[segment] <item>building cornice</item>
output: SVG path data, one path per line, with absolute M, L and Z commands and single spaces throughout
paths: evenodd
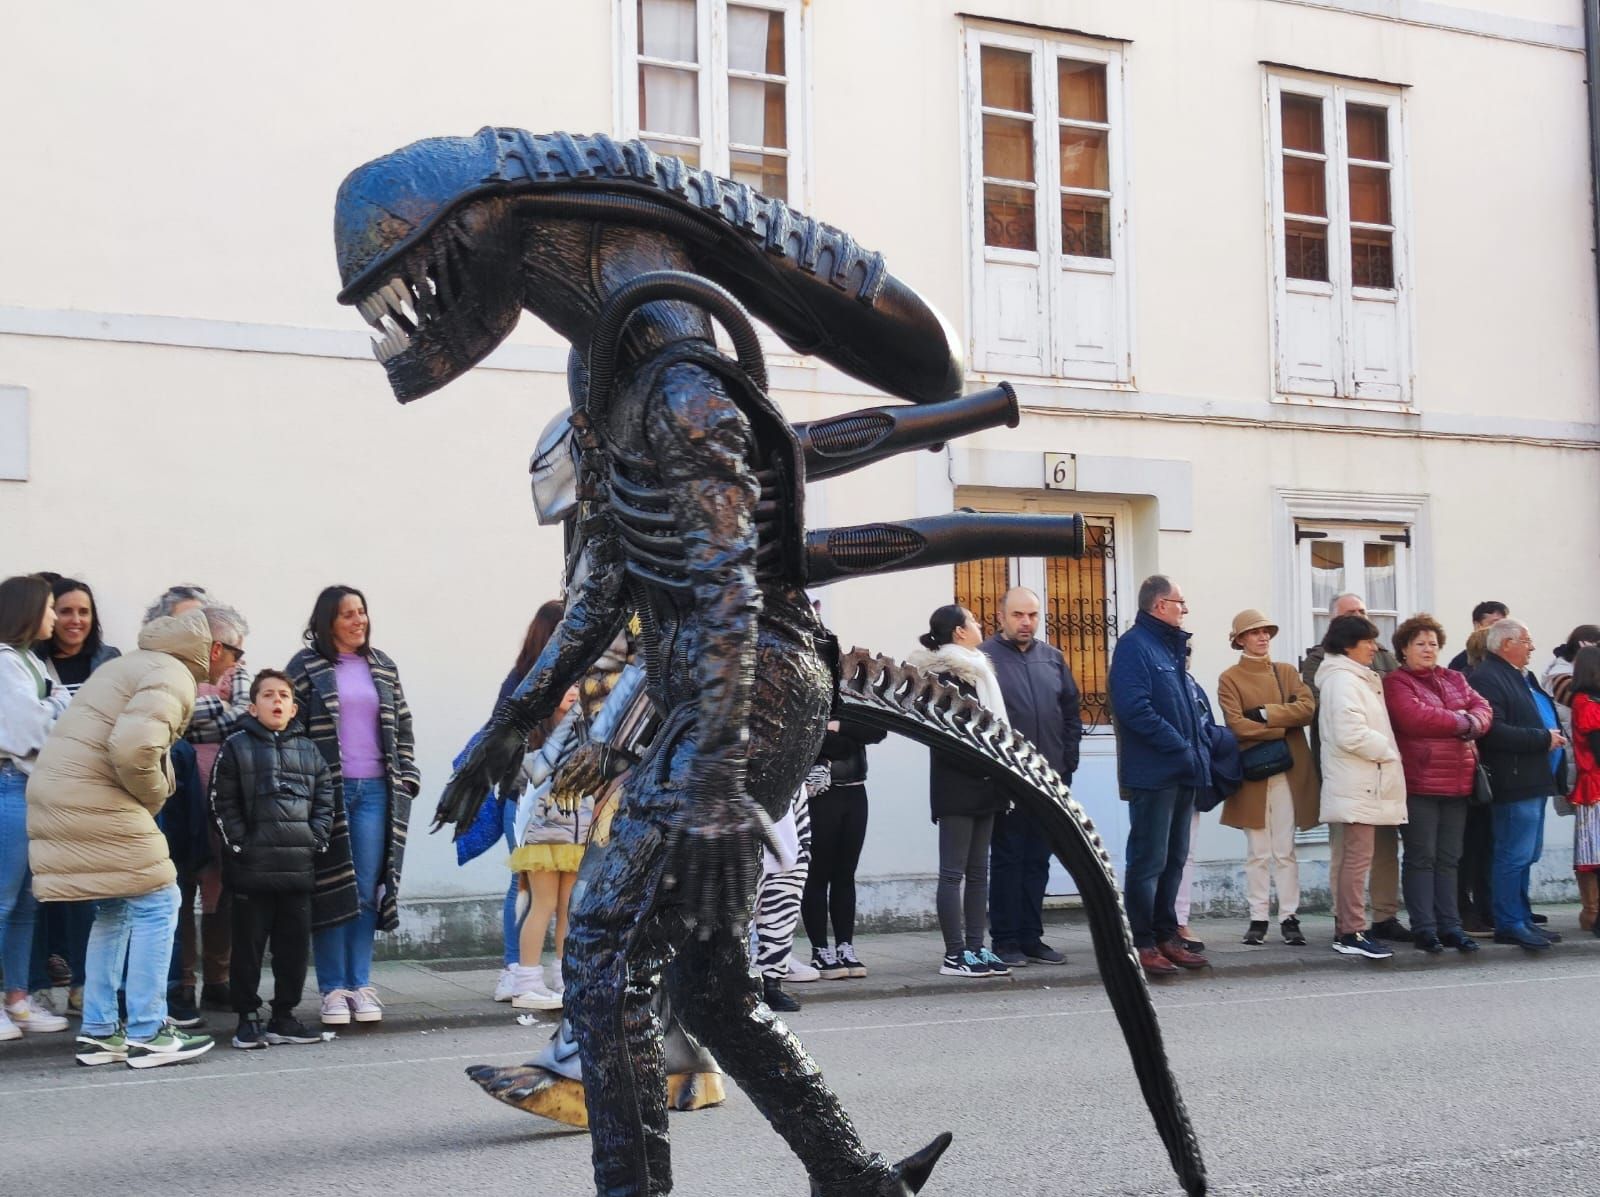
M 1564 449 L 1600 450 L 1600 424 L 1531 419 L 1526 417 L 1395 410 L 1387 411 L 1275 401 L 1223 400 L 1136 390 L 1122 385 L 1089 386 L 1058 380 L 1012 379 L 1025 412 L 1080 419 L 1148 420 L 1284 431 L 1511 444 Z M 371 359 L 371 336 L 362 329 L 346 330 L 211 320 L 191 317 L 0 306 L 0 334 L 220 351 L 352 360 Z M 880 393 L 834 369 L 803 358 L 773 355 L 768 361 L 773 391 L 881 400 Z M 495 351 L 478 368 L 565 377 L 567 356 L 566 347 L 507 344 Z M 1000 377 L 971 376 L 972 387 L 994 386 Z M 25 385 L 25 378 L 4 380 Z

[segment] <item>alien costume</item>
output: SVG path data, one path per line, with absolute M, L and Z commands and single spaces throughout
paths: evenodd
M 741 924 L 748 915 L 761 844 L 813 761 L 836 702 L 901 733 L 981 757 L 1030 810 L 1053 812 L 1046 827 L 1084 894 L 1101 965 L 1149 1106 L 1187 1192 L 1204 1192 L 1204 1165 L 1170 1071 L 1099 837 L 1029 746 L 977 706 L 888 662 L 840 656 L 804 590 L 846 576 L 992 556 L 1082 552 L 1079 517 L 951 515 L 807 533 L 802 508 L 805 482 L 1018 417 L 1010 387 L 960 399 L 961 359 L 940 316 L 849 236 L 755 192 L 630 141 L 486 128 L 471 138 L 430 138 L 360 167 L 341 186 L 335 222 L 344 302 L 356 305 L 381 336 L 374 349 L 403 402 L 445 386 L 495 349 L 527 307 L 573 344 L 570 418 L 581 459 L 569 567 L 573 584 L 563 622 L 522 684 L 502 704 L 441 800 L 437 822 L 469 822 L 483 791 L 515 768 L 528 730 L 637 612 L 649 694 L 663 720 L 648 753 L 630 773 L 609 843 L 585 857 L 573 899 L 566 960 L 568 1013 L 582 1061 L 598 1193 L 618 1197 L 671 1191 L 661 1030 L 651 1000 L 665 977 L 676 1013 L 785 1139 L 808 1170 L 814 1197 L 884 1197 L 919 1192 L 950 1136 L 895 1165 L 867 1149 L 800 1043 L 766 1008 L 748 974 Z M 919 407 L 880 408 L 797 427 L 770 401 L 759 343 L 739 300 L 789 344 Z M 733 340 L 737 362 L 715 347 L 713 317 Z

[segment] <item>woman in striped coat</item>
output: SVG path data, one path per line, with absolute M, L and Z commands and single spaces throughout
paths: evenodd
M 312 916 L 315 968 L 322 999 L 321 1020 L 328 1025 L 381 1021 L 383 1010 L 369 979 L 375 932 L 398 929 L 398 888 L 412 802 L 421 785 L 415 760 L 411 716 L 394 661 L 371 646 L 365 595 L 349 586 L 329 586 L 318 596 L 305 635 L 308 645 L 291 659 L 286 670 L 294 683 L 302 723 L 330 766 L 335 784 L 335 815 L 331 840 L 317 863 Z

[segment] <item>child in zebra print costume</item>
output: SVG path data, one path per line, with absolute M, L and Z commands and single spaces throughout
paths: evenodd
M 801 900 L 808 874 L 811 852 L 810 798 L 828 788 L 831 778 L 827 765 L 813 767 L 798 791 L 788 815 L 775 826 L 779 839 L 795 848 L 794 864 L 786 870 L 770 851 L 764 854 L 763 870 L 756 889 L 753 925 L 755 965 L 761 976 L 765 1000 L 772 1010 L 786 1012 L 799 1009 L 799 1002 L 781 989 L 800 916 Z

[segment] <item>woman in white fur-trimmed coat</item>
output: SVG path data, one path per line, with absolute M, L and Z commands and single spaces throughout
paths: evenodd
M 990 778 L 963 765 L 951 757 L 934 750 L 931 757 L 930 798 L 932 819 L 939 827 L 940 861 L 936 908 L 947 951 L 939 971 L 944 975 L 978 978 L 1007 975 L 1010 969 L 983 943 L 987 919 L 989 850 L 996 814 L 1006 809 L 1007 801 Z M 929 631 L 919 638 L 924 648 L 908 657 L 908 664 L 958 687 L 1003 720 L 1007 710 L 992 664 L 978 648 L 984 634 L 972 613 L 957 603 L 938 608 L 931 614 Z

